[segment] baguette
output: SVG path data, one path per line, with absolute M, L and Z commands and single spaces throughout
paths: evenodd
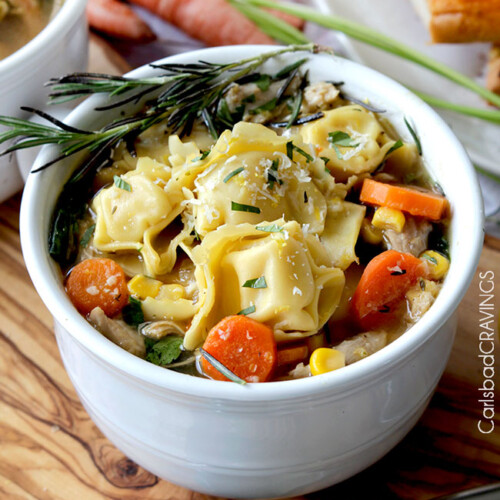
M 427 0 L 430 13 L 429 29 L 433 42 L 439 43 L 496 42 L 500 42 L 500 0 Z
M 500 43 L 492 47 L 490 51 L 488 65 L 487 74 L 486 87 L 493 92 L 500 94 Z

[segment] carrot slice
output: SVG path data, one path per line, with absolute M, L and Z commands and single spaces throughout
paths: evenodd
M 445 197 L 423 190 L 411 187 L 397 186 L 375 181 L 371 179 L 365 179 L 361 190 L 360 199 L 362 202 L 387 207 L 404 211 L 416 216 L 421 216 L 433 220 L 440 220 L 444 215 L 448 206 L 448 202 Z
M 112 316 L 118 313 L 128 302 L 128 292 L 125 275 L 123 269 L 111 259 L 101 258 L 83 260 L 73 268 L 66 282 L 66 290 L 70 299 L 81 314 L 86 315 L 90 313 L 95 307 L 100 307 L 107 316 Z
M 363 328 L 368 329 L 378 326 L 386 320 L 387 316 L 404 297 L 409 288 L 415 284 L 419 278 L 425 276 L 427 271 L 424 263 L 413 255 L 392 250 L 388 250 L 378 255 L 369 262 L 362 275 L 351 301 L 351 307 L 358 322 Z
M 205 350 L 236 375 L 248 382 L 265 382 L 271 378 L 276 366 L 277 350 L 273 330 L 264 324 L 242 315 L 227 316 L 211 329 L 203 346 Z M 228 379 L 209 363 L 206 359 L 202 358 L 201 363 L 203 372 L 210 377 L 217 380 L 227 381 Z
M 294 363 L 298 363 L 304 360 L 308 356 L 309 350 L 306 344 L 302 346 L 298 346 L 279 349 L 277 352 L 277 362 L 278 366 L 282 366 Z

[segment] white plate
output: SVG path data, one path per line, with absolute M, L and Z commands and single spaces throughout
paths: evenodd
M 314 0 L 321 10 L 359 23 L 379 31 L 416 49 L 484 84 L 484 72 L 489 46 L 485 44 L 447 44 L 431 45 L 428 31 L 413 9 L 410 0 Z M 369 66 L 406 85 L 440 98 L 465 105 L 488 109 L 487 104 L 477 95 L 428 70 L 381 50 L 343 36 L 341 40 L 348 56 L 354 60 Z M 466 148 L 473 161 L 478 165 L 495 174 L 500 174 L 500 126 L 478 119 L 443 110 L 437 110 L 454 131 Z

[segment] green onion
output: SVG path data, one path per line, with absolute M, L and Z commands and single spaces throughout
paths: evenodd
M 116 175 L 113 177 L 114 183 L 114 184 L 117 188 L 122 189 L 129 192 L 132 190 L 130 184 L 128 183 L 120 177 Z
M 353 38 L 420 65 L 474 92 L 500 108 L 500 96 L 486 89 L 476 82 L 457 71 L 410 47 L 381 33 L 360 24 L 332 15 L 327 15 L 314 9 L 290 3 L 278 3 L 268 0 L 230 0 L 233 5 L 250 5 L 270 8 L 291 14 L 307 21 L 313 22 L 321 26 L 341 32 Z
M 241 385 L 245 385 L 246 381 L 242 379 L 235 374 L 226 367 L 219 361 L 214 357 L 202 348 L 200 348 L 200 352 L 203 357 L 215 368 L 223 375 L 230 380 Z
M 226 183 L 232 178 L 240 173 L 244 170 L 244 167 L 240 167 L 236 169 L 228 174 L 223 180 L 224 183 Z
M 409 131 L 413 138 L 420 156 L 421 154 L 422 156 L 422 149 L 420 140 L 416 132 L 409 123 L 405 116 L 404 121 Z
M 273 225 L 261 226 L 256 226 L 256 228 L 255 229 L 260 231 L 273 233 L 276 232 L 282 232 L 283 230 L 283 228 L 275 224 L 271 224 Z
M 325 157 L 320 157 L 320 159 L 322 159 L 324 161 L 325 165 L 326 166 L 330 160 L 329 158 Z
M 233 201 L 231 201 L 231 209 L 234 211 L 247 212 L 260 214 L 261 212 L 259 208 L 254 206 L 243 204 L 238 203 Z
M 246 281 L 242 286 L 247 288 L 260 289 L 267 288 L 267 284 L 264 276 L 261 276 L 261 277 L 249 280 Z
M 245 308 L 237 313 L 237 315 L 246 315 L 244 316 L 254 313 L 256 310 L 256 306 L 254 305 L 248 306 L 250 307 Z

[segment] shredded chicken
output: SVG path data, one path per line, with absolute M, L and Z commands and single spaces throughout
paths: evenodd
M 339 95 L 339 91 L 333 84 L 325 82 L 319 82 L 308 86 L 304 91 L 304 97 L 302 107 L 302 112 L 306 114 L 313 113 L 326 108 L 331 107 Z
M 146 336 L 152 339 L 157 340 L 161 339 L 167 335 L 171 334 L 184 336 L 185 331 L 178 326 L 175 322 L 166 320 L 160 320 L 162 321 L 151 322 L 145 325 L 141 329 L 141 333 Z
M 441 287 L 441 284 L 428 280 L 422 280 L 413 287 L 407 292 L 406 296 L 408 307 L 405 317 L 406 321 L 413 323 L 417 322 L 430 307 L 435 300 Z
M 309 365 L 305 365 L 301 361 L 294 369 L 289 372 L 288 376 L 294 379 L 303 378 L 305 378 L 311 376 L 310 366 Z
M 140 357 L 145 357 L 145 346 L 143 337 L 132 328 L 125 323 L 124 321 L 108 318 L 100 307 L 96 307 L 89 314 L 88 319 L 96 329 L 113 342 L 133 354 Z
M 417 257 L 428 248 L 428 238 L 433 226 L 426 219 L 418 219 L 408 216 L 402 232 L 399 233 L 391 229 L 384 230 L 384 241 L 388 249 L 393 249 L 405 253 L 409 253 Z
M 388 341 L 387 334 L 385 331 L 376 331 L 359 334 L 342 342 L 333 348 L 344 353 L 346 365 L 348 365 L 360 360 L 378 351 L 387 345 Z

